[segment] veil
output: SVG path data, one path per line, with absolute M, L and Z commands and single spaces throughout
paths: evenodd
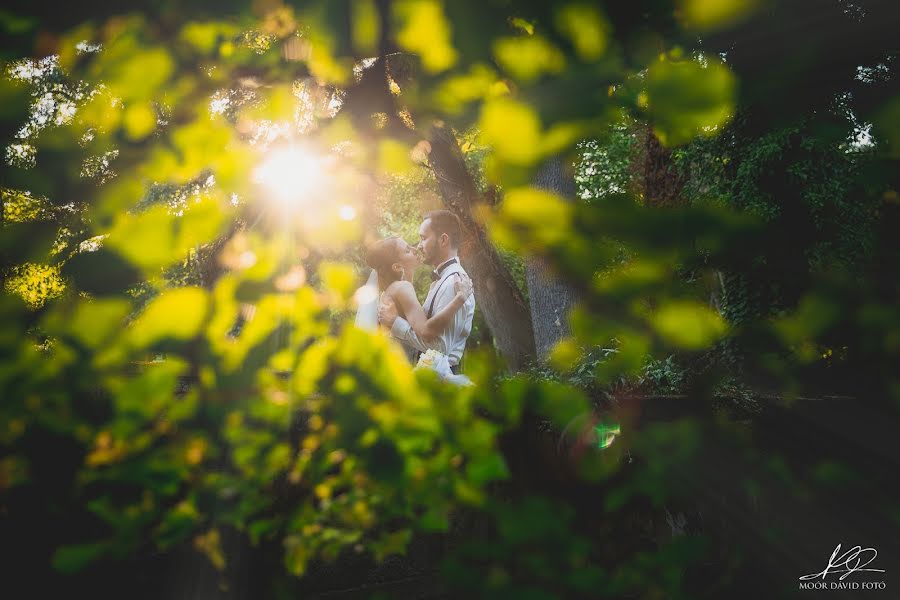
M 359 304 L 355 320 L 355 324 L 358 328 L 371 331 L 377 329 L 378 321 L 379 291 L 378 274 L 373 268 L 365 285 L 357 290 L 356 297 Z

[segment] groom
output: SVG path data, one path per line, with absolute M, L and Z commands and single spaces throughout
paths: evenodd
M 458 251 L 461 239 L 461 228 L 457 216 L 447 210 L 436 210 L 426 214 L 419 230 L 420 241 L 418 248 L 422 254 L 424 262 L 432 266 L 432 283 L 423 305 L 427 318 L 430 318 L 455 296 L 454 281 L 461 273 L 466 274 L 458 259 Z M 427 340 L 419 338 L 406 320 L 398 316 L 396 305 L 384 302 L 379 308 L 379 322 L 390 328 L 392 336 L 405 345 L 424 353 L 431 347 L 447 356 L 453 374 L 460 374 L 459 366 L 471 328 L 475 307 L 474 295 L 470 295 L 448 326 L 436 338 Z

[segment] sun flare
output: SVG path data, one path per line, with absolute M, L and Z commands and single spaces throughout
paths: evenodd
M 324 174 L 324 161 L 321 156 L 307 148 L 299 146 L 289 146 L 271 151 L 253 172 L 254 180 L 265 188 L 273 201 L 286 208 L 292 208 L 309 202 L 318 194 L 322 192 L 326 182 Z

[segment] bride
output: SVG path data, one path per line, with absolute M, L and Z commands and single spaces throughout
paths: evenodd
M 441 333 L 450 323 L 455 314 L 463 305 L 473 290 L 473 283 L 464 273 L 454 280 L 455 296 L 429 319 L 419 301 L 411 281 L 414 270 L 422 262 L 417 250 L 399 237 L 390 237 L 376 243 L 367 251 L 366 262 L 373 270 L 366 285 L 380 293 L 380 302 L 392 302 L 397 306 L 398 315 L 404 317 L 420 339 L 427 344 Z M 358 327 L 371 330 L 376 329 L 379 298 L 377 294 L 371 294 L 373 299 L 361 305 L 357 313 L 356 322 Z M 416 350 L 404 346 L 408 358 L 414 363 L 418 354 Z

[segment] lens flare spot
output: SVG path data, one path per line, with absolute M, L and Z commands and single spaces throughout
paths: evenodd
M 275 279 L 275 287 L 278 291 L 285 292 L 295 291 L 304 285 L 306 281 L 306 270 L 301 266 L 294 266 L 286 273 L 280 276 Z
M 601 424 L 594 427 L 597 438 L 597 448 L 604 449 L 610 447 L 616 438 L 621 432 L 619 424 Z

